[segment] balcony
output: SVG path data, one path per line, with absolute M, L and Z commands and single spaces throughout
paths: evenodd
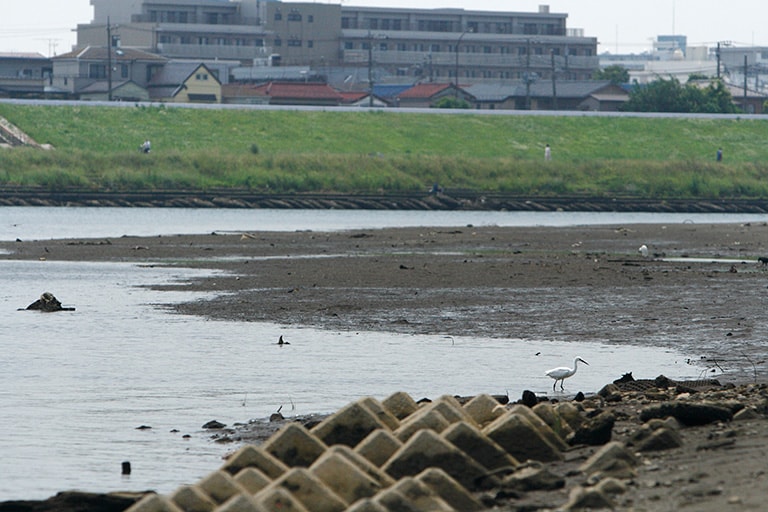
M 459 56 L 459 66 L 496 68 L 523 69 L 529 66 L 533 69 L 551 69 L 551 57 L 547 55 L 532 55 L 529 62 L 525 55 L 472 53 L 461 52 Z M 374 64 L 385 66 L 404 66 L 423 65 L 429 62 L 436 67 L 456 66 L 456 53 L 450 52 L 437 52 L 433 53 L 423 52 L 393 51 L 381 51 L 373 50 L 372 57 Z M 599 68 L 599 57 L 569 56 L 567 60 L 567 68 L 577 70 L 590 70 Z M 351 65 L 368 65 L 368 50 L 343 50 L 343 63 Z M 560 71 L 565 67 L 566 59 L 562 56 L 556 56 L 556 66 Z
M 173 44 L 161 43 L 157 45 L 159 53 L 166 57 L 202 59 L 211 60 L 215 59 L 234 60 L 249 60 L 269 57 L 272 52 L 271 47 L 216 45 L 184 44 Z

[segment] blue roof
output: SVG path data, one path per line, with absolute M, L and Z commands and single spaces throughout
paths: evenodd
M 406 90 L 410 89 L 413 85 L 374 85 L 373 90 L 374 97 L 375 96 L 386 99 L 389 98 L 394 98 Z

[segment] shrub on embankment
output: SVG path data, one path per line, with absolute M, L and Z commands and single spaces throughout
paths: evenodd
M 336 112 L 332 111 L 206 110 L 160 107 L 37 106 L 0 104 L 0 113 L 39 142 L 54 145 L 55 151 L 20 149 L 4 151 L 0 160 L 0 186 L 11 185 L 122 191 L 225 188 L 270 192 L 388 193 L 427 190 L 435 181 L 445 188 L 538 196 L 576 195 L 654 198 L 768 197 L 768 147 L 763 143 L 768 121 L 761 119 L 713 119 L 691 118 L 488 116 L 473 114 L 420 114 L 385 111 Z M 146 137 L 152 141 L 153 153 L 144 156 L 138 149 Z M 543 145 L 552 145 L 553 161 L 543 161 Z M 714 162 L 718 146 L 724 148 L 724 162 Z

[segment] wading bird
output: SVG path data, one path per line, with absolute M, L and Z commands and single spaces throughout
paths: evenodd
M 576 373 L 577 369 L 577 365 L 579 361 L 587 365 L 590 365 L 586 361 L 579 357 L 574 358 L 574 364 L 573 368 L 564 367 L 560 367 L 548 370 L 545 374 L 555 380 L 553 387 L 553 391 L 555 390 L 555 386 L 559 380 L 561 384 L 561 390 L 563 390 L 563 380 L 572 376 Z

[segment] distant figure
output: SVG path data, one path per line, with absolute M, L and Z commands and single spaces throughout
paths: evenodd
M 644 257 L 648 257 L 649 251 L 648 247 L 644 244 L 638 248 L 638 252 Z
M 430 194 L 435 195 L 442 193 L 443 189 L 439 185 L 437 182 L 435 182 L 430 190 Z
M 550 161 L 551 159 L 551 149 L 549 144 L 546 144 L 544 151 L 544 155 L 545 161 Z
M 288 342 L 283 340 L 283 339 L 282 335 L 281 335 L 277 344 L 281 346 L 291 344 Z
M 151 149 L 151 144 L 149 139 L 146 139 L 142 145 L 140 147 L 143 153 L 148 154 L 146 153 L 150 153 Z
M 723 153 L 722 149 L 720 148 L 719 147 L 716 153 L 716 160 L 717 162 L 721 162 L 722 161 Z

